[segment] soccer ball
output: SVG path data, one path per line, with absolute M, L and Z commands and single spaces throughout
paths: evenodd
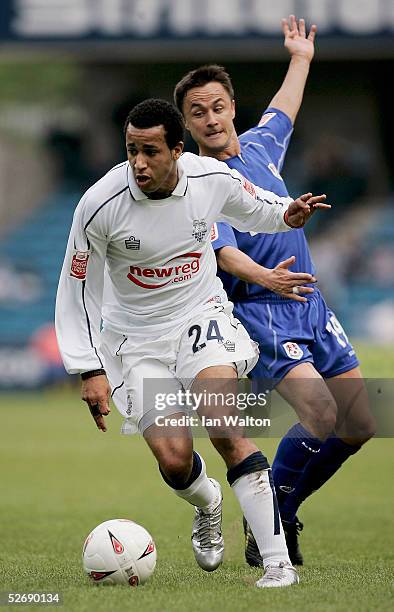
M 151 536 L 143 527 L 132 521 L 125 519 L 113 519 L 104 522 L 97 526 L 87 537 L 83 546 L 82 557 L 84 570 L 95 583 L 120 584 L 135 586 L 144 584 L 152 574 L 155 568 L 157 555 L 155 544 Z

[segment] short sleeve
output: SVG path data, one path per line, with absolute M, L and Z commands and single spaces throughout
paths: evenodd
M 238 249 L 238 246 L 233 229 L 229 224 L 221 222 L 218 223 L 214 223 L 211 234 L 212 246 L 215 251 L 225 246 L 231 246 Z
M 245 144 L 252 141 L 258 144 L 263 145 L 268 155 L 273 161 L 279 172 L 281 171 L 287 150 L 293 130 L 293 126 L 289 117 L 283 112 L 278 109 L 270 107 L 265 110 L 258 125 L 241 135 L 240 139 L 241 143 Z

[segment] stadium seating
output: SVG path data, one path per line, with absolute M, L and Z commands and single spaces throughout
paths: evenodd
M 74 208 L 80 197 L 79 193 L 59 192 L 52 196 L 22 224 L 3 239 L 0 249 L 0 263 L 7 266 L 14 275 L 29 273 L 36 279 L 38 287 L 38 295 L 30 300 L 19 299 L 16 295 L 15 299 L 0 300 L 0 345 L 25 345 L 35 330 L 43 324 L 53 320 L 55 294 Z

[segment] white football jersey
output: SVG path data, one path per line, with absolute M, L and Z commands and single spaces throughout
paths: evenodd
M 56 304 L 56 324 L 59 346 L 68 373 L 78 373 L 103 367 L 98 347 L 101 319 L 106 328 L 125 335 L 158 333 L 180 323 L 212 305 L 212 301 L 223 302 L 228 299 L 216 274 L 216 259 L 211 244 L 211 232 L 215 221 L 225 221 L 241 231 L 253 230 L 268 233 L 290 230 L 282 218 L 291 200 L 254 186 L 235 170 L 212 158 L 186 153 L 178 161 L 179 181 L 171 196 L 161 200 L 151 200 L 138 188 L 128 161 L 116 166 L 86 192 L 76 208 L 60 279 Z

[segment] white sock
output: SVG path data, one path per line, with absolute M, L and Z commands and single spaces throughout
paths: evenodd
M 192 505 L 207 510 L 216 506 L 220 500 L 220 495 L 218 490 L 207 476 L 205 463 L 201 456 L 199 455 L 202 464 L 202 468 L 201 472 L 194 482 L 186 489 L 174 489 L 175 494 L 184 499 Z
M 278 510 L 275 512 L 273 492 L 270 484 L 269 475 L 269 470 L 261 470 L 240 477 L 232 484 L 232 488 L 239 502 L 244 515 L 249 524 L 254 536 L 264 563 L 264 569 L 269 565 L 276 565 L 281 561 L 285 561 L 290 563 L 286 543 Z M 274 536 L 275 526 L 278 533 Z

